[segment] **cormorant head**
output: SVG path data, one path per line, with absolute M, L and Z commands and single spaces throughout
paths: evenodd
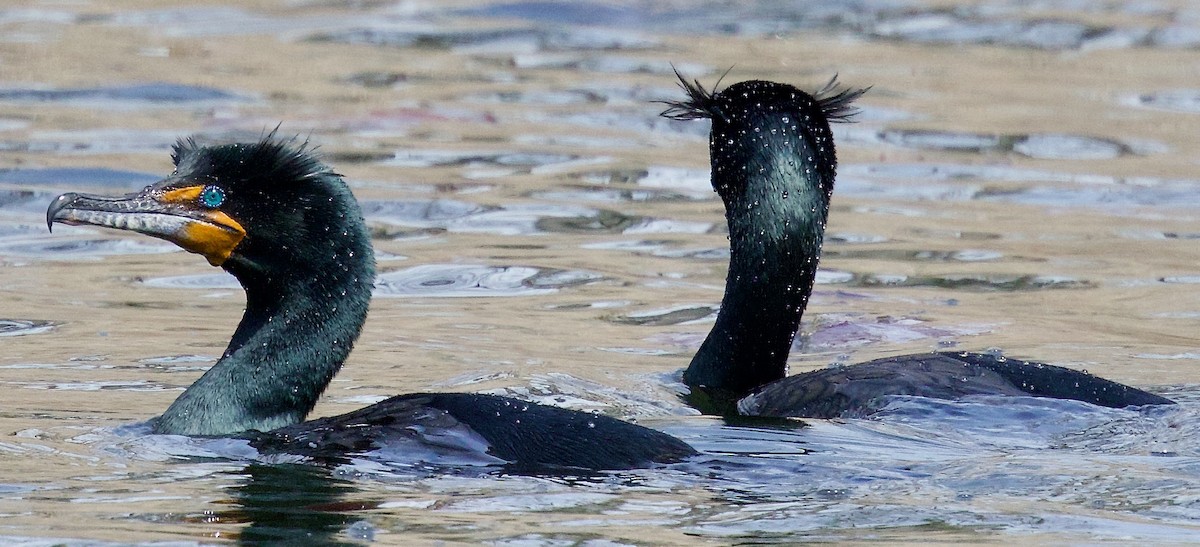
M 827 197 L 832 191 L 836 158 L 829 122 L 849 122 L 858 111 L 852 103 L 869 89 L 841 89 L 835 75 L 820 91 L 810 94 L 788 84 L 757 80 L 736 83 L 719 92 L 714 88 L 708 91 L 696 79 L 690 82 L 676 71 L 680 86 L 688 97 L 682 101 L 665 101 L 668 107 L 661 115 L 675 119 L 711 119 L 710 149 L 714 188 L 727 203 L 744 191 L 746 185 L 784 171 L 795 171 L 797 165 L 804 166 L 803 173 L 815 176 L 805 178 L 817 182 Z M 779 163 L 783 161 L 790 167 L 780 169 Z
M 370 278 L 374 263 L 369 239 L 358 204 L 340 176 L 316 158 L 306 142 L 276 138 L 273 133 L 256 142 L 203 146 L 190 139 L 178 141 L 173 148 L 174 173 L 138 192 L 115 198 L 69 192 L 54 199 L 47 211 L 47 223 L 88 224 L 134 231 L 170 241 L 187 250 L 204 256 L 210 264 L 229 270 L 245 285 L 344 271 Z

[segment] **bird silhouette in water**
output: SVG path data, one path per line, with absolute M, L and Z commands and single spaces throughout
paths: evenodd
M 47 210 L 47 223 L 88 224 L 137 232 L 170 241 L 234 275 L 246 292 L 245 312 L 220 360 L 149 424 L 155 433 L 200 436 L 238 436 L 264 451 L 293 453 L 318 458 L 332 458 L 383 450 L 393 458 L 498 465 L 535 470 L 562 469 L 611 470 L 675 462 L 694 454 L 692 447 L 667 434 L 608 417 L 485 394 L 423 393 L 397 396 L 348 414 L 304 421 L 351 351 L 367 316 L 375 275 L 373 247 L 358 204 L 342 177 L 317 158 L 306 143 L 276 138 L 273 132 L 257 142 L 202 146 L 190 139 L 178 142 L 173 148 L 174 173 L 140 191 L 116 198 L 68 192 L 54 199 Z
M 708 414 L 820 418 L 869 414 L 882 408 L 891 396 L 908 395 L 952 400 L 971 395 L 1032 396 L 1079 400 L 1109 408 L 1174 403 L 1164 397 L 1068 368 L 1008 358 L 988 353 L 948 352 L 903 355 L 787 376 L 788 355 L 814 284 L 838 161 L 829 122 L 848 122 L 858 112 L 852 103 L 868 90 L 839 88 L 835 78 L 813 95 L 789 85 L 766 81 L 744 81 L 718 92 L 678 76 L 687 99 L 669 102 L 663 115 L 672 119 L 711 119 L 710 152 L 712 186 L 724 202 L 730 242 L 730 259 L 725 291 L 715 324 L 682 376 L 690 389 L 689 402 Z

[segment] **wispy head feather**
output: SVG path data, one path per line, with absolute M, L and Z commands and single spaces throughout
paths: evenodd
M 683 90 L 688 98 L 682 101 L 661 101 L 669 107 L 660 114 L 665 117 L 680 120 L 703 119 L 710 119 L 722 115 L 716 101 L 717 89 L 721 82 L 732 68 L 726 70 L 713 86 L 711 90 L 706 90 L 697 78 L 690 82 L 680 73 L 678 69 L 672 66 L 674 72 L 678 80 L 678 84 Z
M 848 88 L 842 88 L 837 80 L 838 75 L 836 74 L 819 90 L 812 94 L 823 113 L 830 122 L 849 123 L 854 121 L 853 117 L 860 113 L 860 109 L 852 104 L 872 88 L 870 87 L 856 89 Z

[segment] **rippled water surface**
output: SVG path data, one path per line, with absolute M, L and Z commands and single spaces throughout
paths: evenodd
M 0 537 L 3 544 L 178 542 L 281 539 L 345 544 L 431 542 L 533 545 L 705 544 L 892 540 L 912 542 L 1190 543 L 1200 536 L 1199 246 L 1200 9 L 1182 0 L 1079 2 L 864 0 L 849 2 L 220 2 L 32 2 L 0 7 Z M 490 392 L 622 417 L 681 436 L 704 453 L 685 464 L 636 472 L 577 477 L 529 477 L 482 471 L 448 474 L 402 461 L 362 461 L 334 469 L 261 459 L 239 442 L 146 435 L 143 425 L 219 357 L 243 307 L 233 279 L 163 242 L 95 228 L 43 227 L 50 198 L 69 189 L 116 194 L 138 189 L 170 171 L 169 144 L 192 133 L 204 140 L 255 139 L 276 126 L 311 140 L 352 185 L 373 230 L 381 274 L 364 335 L 315 414 L 341 413 L 398 393 L 428 390 Z M 870 86 L 857 124 L 835 127 L 841 165 L 818 284 L 791 358 L 794 371 L 930 349 L 988 350 L 1080 368 L 1176 398 L 1178 407 L 1116 411 L 1063 401 L 982 398 L 953 403 L 901 397 L 872 419 L 732 424 L 694 415 L 679 399 L 679 375 L 716 317 L 728 255 L 722 206 L 708 185 L 707 124 L 662 119 L 660 100 L 680 98 L 671 65 L 709 85 L 762 77 L 816 89 L 835 73 L 849 86 Z

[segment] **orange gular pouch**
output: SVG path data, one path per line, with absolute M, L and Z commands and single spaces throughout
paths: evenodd
M 245 229 L 236 221 L 225 213 L 215 208 L 195 210 L 198 205 L 205 186 L 190 186 L 164 192 L 161 198 L 162 203 L 176 204 L 194 211 L 187 221 L 169 239 L 187 251 L 203 255 L 212 266 L 220 266 L 226 261 L 246 234 Z

